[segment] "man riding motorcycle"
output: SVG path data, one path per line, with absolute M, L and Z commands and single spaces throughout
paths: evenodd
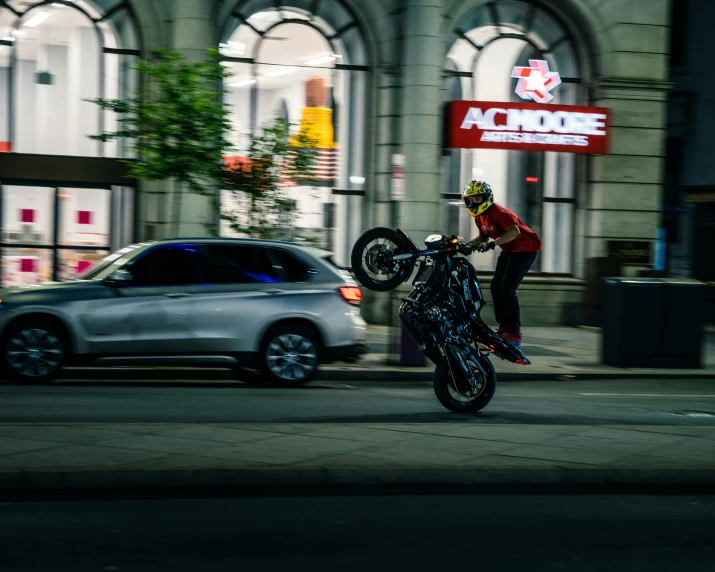
M 524 277 L 535 261 L 537 253 L 542 247 L 541 241 L 536 233 L 519 219 L 516 214 L 504 207 L 495 203 L 492 188 L 485 182 L 475 180 L 470 182 L 463 190 L 462 197 L 469 213 L 473 217 L 479 233 L 477 237 L 468 242 L 477 245 L 477 250 L 484 252 L 499 246 L 502 251 L 499 257 L 491 285 L 491 290 L 496 320 L 499 324 L 497 331 L 504 341 L 519 344 L 522 340 L 520 313 L 517 290 Z

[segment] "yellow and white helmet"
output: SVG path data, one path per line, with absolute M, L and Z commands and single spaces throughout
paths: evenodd
M 475 217 L 484 213 L 493 203 L 493 192 L 489 184 L 485 182 L 473 180 L 473 181 L 466 185 L 462 193 L 462 198 L 470 214 Z M 468 198 L 475 196 L 483 196 L 483 201 L 478 204 L 470 204 Z

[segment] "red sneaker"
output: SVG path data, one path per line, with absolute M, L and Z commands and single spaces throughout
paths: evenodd
M 503 340 L 508 343 L 520 344 L 522 341 L 522 333 L 518 330 L 514 333 L 505 332 L 501 334 Z

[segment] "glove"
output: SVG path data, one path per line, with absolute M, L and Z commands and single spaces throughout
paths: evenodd
M 468 255 L 472 253 L 474 249 L 474 245 L 472 244 L 464 243 L 460 243 L 457 248 L 459 253 L 460 253 L 464 255 Z
M 488 241 L 480 243 L 479 243 L 476 248 L 479 252 L 486 252 L 495 248 L 495 243 L 492 241 Z

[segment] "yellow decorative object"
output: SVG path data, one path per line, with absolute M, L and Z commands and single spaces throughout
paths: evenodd
M 300 128 L 300 134 L 309 138 L 314 141 L 313 147 L 321 149 L 334 149 L 338 148 L 338 144 L 334 140 L 334 132 L 332 122 L 332 109 L 323 107 L 306 107 L 302 109 Z M 293 144 L 297 143 L 294 138 Z

